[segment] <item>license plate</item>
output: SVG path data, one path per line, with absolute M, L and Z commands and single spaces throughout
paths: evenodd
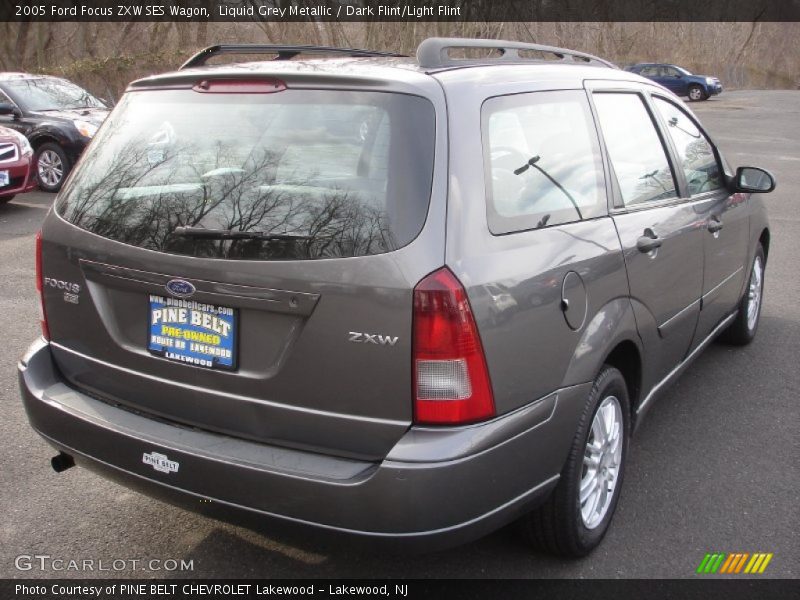
M 150 295 L 148 301 L 149 330 L 148 335 L 148 350 L 154 354 L 175 361 L 200 367 L 233 370 L 237 365 L 237 312 L 234 308 L 186 300 Z
M 0 171 L 0 187 L 4 187 L 9 185 L 10 181 L 9 171 Z

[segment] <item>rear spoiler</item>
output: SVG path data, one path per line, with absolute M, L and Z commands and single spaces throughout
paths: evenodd
M 275 55 L 272 60 L 288 60 L 302 54 L 310 54 L 333 55 L 355 57 L 405 57 L 405 55 L 389 52 L 371 50 L 342 48 L 308 45 L 273 45 L 251 44 L 224 44 L 210 46 L 199 51 L 185 62 L 180 68 L 181 70 L 205 65 L 208 60 L 216 56 L 228 54 L 258 54 Z

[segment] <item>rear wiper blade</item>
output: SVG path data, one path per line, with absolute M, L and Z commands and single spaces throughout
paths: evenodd
M 572 195 L 553 177 L 544 169 L 536 163 L 541 159 L 540 155 L 536 155 L 528 160 L 524 165 L 513 171 L 514 175 L 520 175 L 526 171 L 527 169 L 532 167 L 540 172 L 549 180 L 569 199 L 576 211 L 580 220 L 583 220 L 583 216 L 578 204 Z M 540 227 L 544 226 L 549 218 L 549 214 L 544 216 L 547 218 L 536 227 Z
M 278 234 L 254 231 L 246 231 L 226 229 L 212 229 L 200 227 L 183 226 L 179 226 L 174 229 L 173 234 L 179 236 L 195 238 L 222 240 L 254 240 L 277 241 L 286 241 L 305 240 L 312 239 L 312 236 L 289 234 L 288 233 Z

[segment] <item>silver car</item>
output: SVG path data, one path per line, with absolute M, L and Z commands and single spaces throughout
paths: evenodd
M 533 542 L 559 555 L 584 556 L 602 541 L 619 497 L 631 435 L 656 396 L 716 337 L 746 345 L 757 331 L 770 235 L 764 205 L 752 192 L 772 191 L 772 175 L 753 166 L 731 170 L 698 120 L 671 91 L 595 57 L 565 49 L 501 41 L 432 38 L 419 45 L 416 59 L 360 50 L 282 46 L 217 46 L 204 50 L 178 71 L 133 82 L 64 185 L 37 238 L 37 280 L 41 294 L 42 333 L 18 365 L 23 401 L 33 428 L 60 452 L 51 462 L 58 472 L 78 463 L 120 483 L 223 519 L 277 521 L 430 549 L 471 540 L 514 520 Z M 206 67 L 213 55 L 261 52 L 277 60 Z M 497 58 L 456 58 L 463 48 L 496 51 Z

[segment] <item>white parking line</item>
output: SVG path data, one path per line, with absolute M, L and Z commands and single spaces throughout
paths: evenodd
M 46 205 L 27 203 L 25 202 L 13 201 L 9 204 L 17 206 L 22 206 L 30 208 L 49 209 L 51 205 Z

